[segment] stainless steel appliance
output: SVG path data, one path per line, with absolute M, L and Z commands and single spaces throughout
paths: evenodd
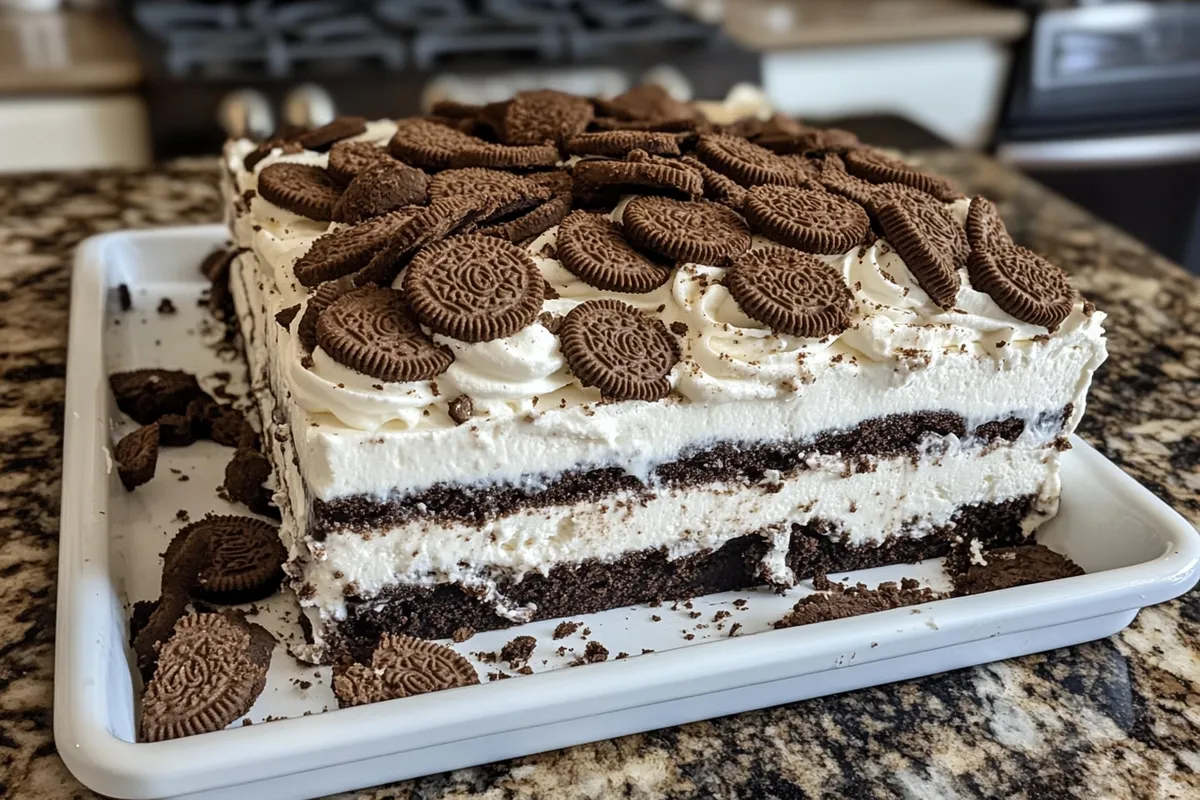
M 1200 274 L 1200 2 L 1037 2 L 1031 34 L 1020 55 L 1005 110 L 996 135 L 997 155 Z

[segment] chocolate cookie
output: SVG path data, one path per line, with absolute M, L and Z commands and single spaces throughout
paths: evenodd
M 762 185 L 751 188 L 743 210 L 752 231 L 794 248 L 808 252 L 823 254 L 843 254 L 861 243 L 870 226 L 870 221 L 865 210 L 856 203 L 823 190 L 770 185 Z
M 504 239 L 514 243 L 519 243 L 537 236 L 561 222 L 571 210 L 572 199 L 569 194 L 560 194 L 552 197 L 532 209 L 505 221 L 490 223 L 479 228 L 479 233 Z
M 556 144 L 566 137 L 583 132 L 594 115 L 593 108 L 590 102 L 584 98 L 551 90 L 536 90 L 517 93 L 506 107 L 503 122 L 503 142 L 509 145 L 540 145 L 548 142 Z
M 814 170 L 810 169 L 804 160 L 784 157 L 736 136 L 711 134 L 701 136 L 696 147 L 696 156 L 709 167 L 747 188 L 762 184 L 772 184 L 794 186 L 804 186 L 810 183 L 814 177 Z
M 846 153 L 843 158 L 846 169 L 849 173 L 874 183 L 898 183 L 912 186 L 943 201 L 949 202 L 962 196 L 952 182 L 940 177 L 919 171 L 902 161 L 890 157 L 876 150 L 865 148 L 861 148 Z
M 623 215 L 624 233 L 636 247 L 658 254 L 664 258 L 722 267 L 730 259 L 746 251 L 750 245 L 750 233 L 745 221 L 729 208 L 709 201 L 686 202 L 658 197 L 636 197 L 625 207 Z
M 341 708 L 406 697 L 480 683 L 475 669 L 467 660 L 450 648 L 428 641 L 408 636 L 384 633 L 373 654 L 370 666 L 354 664 L 334 676 L 333 689 Z
M 647 83 L 635 87 L 610 99 L 594 99 L 593 103 L 602 115 L 620 120 L 694 120 L 700 117 L 700 112 L 693 106 L 675 99 L 659 84 Z
M 1012 239 L 995 205 L 984 197 L 976 196 L 970 202 L 966 224 L 967 239 L 972 250 L 995 246 L 1014 245 Z
M 365 168 L 349 185 L 333 208 L 333 217 L 335 221 L 353 224 L 408 206 L 425 204 L 429 177 L 419 169 L 391 160 L 388 162 L 380 162 Z
M 755 143 L 778 154 L 807 154 L 844 153 L 862 146 L 857 136 L 851 132 L 835 128 L 823 129 L 798 125 L 794 130 L 778 130 L 764 131 L 755 138 Z
M 341 194 L 327 171 L 320 167 L 305 164 L 287 163 L 274 163 L 264 168 L 258 175 L 257 190 L 264 199 L 286 210 L 313 220 L 328 221 L 332 219 L 333 208 Z
M 746 315 L 769 326 L 777 333 L 806 338 L 819 338 L 839 333 L 849 326 L 852 296 L 841 274 L 809 254 L 785 247 L 766 247 L 750 251 L 736 258 L 724 281 L 726 287 Z
M 420 118 L 411 118 L 398 121 L 396 133 L 387 145 L 390 154 L 410 165 L 430 170 L 439 170 L 449 168 L 454 154 L 460 150 L 484 144 L 483 140 L 452 128 L 436 124 Z
M 115 446 L 113 454 L 117 467 L 119 477 L 126 490 L 130 491 L 152 479 L 155 473 L 159 448 L 159 424 L 154 422 L 124 436 Z
M 188 416 L 180 414 L 166 414 L 158 419 L 159 431 L 159 445 L 166 447 L 185 447 L 194 443 L 196 439 L 196 434 L 191 420 Z
M 454 360 L 448 348 L 435 343 L 423 333 L 413 317 L 402 293 L 394 289 L 369 287 L 344 294 L 332 303 L 319 317 L 316 329 L 318 344 L 331 358 L 352 369 L 383 381 L 394 382 L 429 380 L 444 372 Z
M 329 154 L 327 169 L 335 184 L 344 187 L 351 183 L 362 170 L 371 165 L 395 161 L 386 150 L 370 142 L 360 141 L 342 141 L 334 144 Z
M 699 199 L 703 193 L 703 180 L 699 173 L 679 161 L 648 155 L 641 151 L 634 151 L 624 160 L 584 160 L 575 165 L 573 173 L 575 194 L 586 201 L 592 200 L 610 206 L 623 195 L 630 194 L 648 195 L 655 194 L 690 200 Z
M 198 559 L 199 569 L 190 590 L 194 595 L 213 602 L 234 604 L 257 601 L 274 594 L 283 580 L 283 565 L 288 556 L 275 525 L 254 518 L 231 516 L 208 516 L 181 529 L 172 540 L 164 556 L 164 574 L 180 574 L 183 559 Z
M 433 199 L 464 195 L 477 196 L 495 194 L 518 194 L 526 196 L 539 203 L 550 197 L 550 190 L 526 178 L 498 170 L 479 168 L 450 169 L 434 176 L 429 185 L 429 196 Z
M 438 242 L 423 249 L 410 263 L 403 279 L 404 292 L 421 323 L 444 335 L 466 342 L 481 342 L 511 336 L 534 321 L 541 310 L 544 280 L 534 261 L 524 250 L 500 239 L 479 235 L 466 235 Z
M 248 171 L 252 171 L 258 163 L 268 156 L 278 147 L 283 154 L 294 154 L 302 151 L 303 147 L 296 141 L 277 137 L 273 137 L 260 143 L 252 150 L 243 157 L 243 167 Z
M 577 134 L 568 138 L 565 143 L 566 152 L 575 155 L 589 155 L 623 157 L 634 150 L 640 150 L 651 155 L 668 156 L 680 156 L 680 151 L 676 137 L 669 133 L 642 131 L 609 131 Z
M 317 346 L 317 323 L 322 312 L 339 298 L 358 287 L 353 276 L 343 276 L 343 277 L 320 284 L 307 298 L 303 315 L 297 329 L 297 335 L 304 349 L 311 353 Z
M 142 704 L 141 741 L 154 742 L 220 730 L 248 712 L 265 686 L 274 639 L 262 628 L 226 614 L 197 614 L 185 617 L 176 624 L 173 634 L 161 649 L 158 668 L 146 688 Z
M 741 212 L 748 194 L 747 190 L 739 184 L 726 176 L 715 171 L 702 162 L 692 156 L 686 156 L 681 159 L 683 163 L 695 169 L 702 177 L 704 198 L 724 205 L 736 211 Z
M 508 213 L 515 214 L 529 208 L 532 201 L 522 193 L 506 194 L 464 195 L 443 197 L 430 203 L 428 207 L 418 209 L 411 219 L 391 237 L 386 247 L 379 251 L 366 266 L 352 275 L 357 286 L 371 285 L 390 286 L 412 256 L 423 247 L 448 237 L 465 233 Z
M 374 256 L 392 243 L 421 209 L 408 207 L 371 218 L 350 227 L 341 228 L 318 237 L 307 252 L 297 260 L 293 268 L 296 278 L 302 285 L 310 288 L 354 272 L 368 264 Z
M 668 375 L 681 356 L 678 342 L 662 322 L 619 300 L 605 299 L 588 301 L 574 308 L 563 321 L 559 332 L 562 352 L 571 370 L 583 385 L 598 388 L 605 399 L 653 401 L 666 396 L 671 388 Z
M 113 373 L 110 377 L 110 383 L 118 408 L 138 422 L 144 425 L 157 421 L 162 415 L 186 413 L 189 405 L 195 399 L 207 396 L 201 389 L 194 376 L 186 372 L 160 369 L 142 369 L 127 372 Z
M 455 152 L 450 161 L 450 166 L 455 169 L 468 168 L 507 169 L 519 170 L 554 166 L 560 161 L 557 147 L 549 144 L 514 146 L 486 143 L 482 143 L 469 147 L 465 147 Z
M 876 214 L 889 244 L 900 255 L 919 284 L 936 304 L 945 309 L 953 308 L 961 283 L 957 265 L 965 261 L 968 248 L 965 233 L 949 213 L 932 203 L 911 203 L 889 202 L 880 206 Z
M 973 287 L 988 294 L 1002 310 L 1022 321 L 1044 327 L 1053 332 L 1070 315 L 1077 295 L 1062 270 L 1026 248 L 997 243 L 972 248 L 968 262 L 968 273 Z
M 357 116 L 341 116 L 324 125 L 306 132 L 296 137 L 299 144 L 306 149 L 320 152 L 328 149 L 333 144 L 341 140 L 365 133 L 366 129 L 366 118 Z
M 557 244 L 557 255 L 563 266 L 591 286 L 607 291 L 630 293 L 646 293 L 666 283 L 671 275 L 670 269 L 655 263 L 631 246 L 623 234 L 621 224 L 610 220 L 606 215 L 576 210 L 563 220 L 558 231 Z
M 271 503 L 271 491 L 264 486 L 271 474 L 270 463 L 263 454 L 248 446 L 242 446 L 237 448 L 225 471 L 224 489 L 231 501 L 243 503 L 253 512 L 270 517 L 278 518 L 278 511 Z

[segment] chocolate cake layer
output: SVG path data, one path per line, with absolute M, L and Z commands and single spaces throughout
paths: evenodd
M 570 616 L 659 600 L 687 598 L 765 584 L 758 568 L 768 546 L 762 535 L 750 534 L 733 539 L 719 549 L 671 561 L 661 549 L 632 552 L 613 562 L 594 561 L 553 567 L 547 575 L 527 574 L 522 581 L 498 580 L 496 589 L 516 605 L 535 604 L 534 620 Z M 828 525 L 818 520 L 806 526 L 794 525 L 786 564 L 801 578 L 946 556 L 955 543 L 977 539 L 987 548 L 1014 546 L 1027 542 L 1020 524 L 1035 507 L 1036 497 L 1028 496 L 1004 502 L 961 507 L 950 524 L 935 529 L 922 537 L 895 537 L 878 546 L 850 546 L 828 538 Z M 479 631 L 512 626 L 511 622 L 494 613 L 494 604 L 484 602 L 460 586 L 447 584 L 431 589 L 397 587 L 368 600 L 347 598 L 347 617 L 330 637 L 330 655 L 346 653 L 359 660 L 369 656 L 382 632 L 402 633 L 424 638 L 448 638 L 456 628 L 469 627 Z
M 747 444 L 724 442 L 661 465 L 651 474 L 650 486 L 683 487 L 718 482 L 760 482 L 769 470 L 787 474 L 807 468 L 806 460 L 813 455 L 837 455 L 853 460 L 867 457 L 890 458 L 916 454 L 927 435 L 969 437 L 986 443 L 1015 441 L 1025 429 L 1026 422 L 1017 416 L 988 422 L 969 429 L 964 417 L 950 412 L 921 412 L 870 419 L 847 431 L 831 432 L 803 442 L 785 441 Z M 368 531 L 397 526 L 416 519 L 479 524 L 522 509 L 593 502 L 619 492 L 651 491 L 638 477 L 628 474 L 621 466 L 567 471 L 540 482 L 540 488 L 508 485 L 472 486 L 444 483 L 400 499 L 381 502 L 361 494 L 331 501 L 313 500 L 308 533 L 319 541 L 334 530 Z M 1039 430 L 1060 431 L 1073 412 L 1070 404 L 1060 410 L 1041 414 L 1035 424 Z

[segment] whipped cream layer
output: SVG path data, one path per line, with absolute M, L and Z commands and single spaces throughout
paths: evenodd
M 1071 431 L 1082 413 L 1091 374 L 1106 355 L 1100 314 L 1079 303 L 1056 332 L 1017 321 L 971 285 L 964 269 L 955 308 L 947 312 L 933 304 L 885 240 L 825 260 L 843 273 L 855 299 L 852 327 L 837 336 L 816 340 L 779 335 L 745 315 L 720 282 L 726 270 L 702 264 L 682 264 L 663 287 L 644 295 L 599 291 L 575 277 L 554 258 L 557 230 L 552 228 L 529 245 L 530 253 L 560 298 L 545 301 L 543 310 L 560 316 L 585 300 L 615 297 L 687 329 L 680 340 L 683 357 L 670 376 L 674 392 L 662 401 L 602 403 L 596 390 L 581 386 L 567 368 L 556 336 L 538 321 L 509 338 L 471 344 L 433 334 L 456 355 L 452 367 L 432 381 L 387 384 L 342 365 L 317 348 L 308 368 L 296 332 L 302 313 L 287 332 L 274 323 L 255 346 L 271 350 L 278 392 L 286 397 L 300 471 L 311 495 L 324 501 L 358 494 L 384 501 L 444 483 L 509 483 L 534 486 L 564 469 L 619 464 L 641 478 L 682 451 L 723 441 L 748 442 L 811 438 L 825 431 L 849 428 L 865 419 L 926 410 L 951 411 L 975 424 L 1014 415 L 1030 421 L 1072 403 Z M 285 307 L 306 302 L 306 290 L 293 278 L 292 265 L 331 224 L 302 219 L 255 195 L 232 222 L 237 244 L 252 250 L 263 288 L 262 311 L 269 318 Z M 328 157 L 317 153 L 271 154 L 248 172 L 240 165 L 250 143 L 234 142 L 226 149 L 230 200 L 255 186 L 258 171 L 279 160 L 323 165 Z M 457 426 L 446 411 L 451 400 L 470 395 L 477 416 Z M 392 130 L 381 122 L 359 137 L 383 144 Z M 966 203 L 950 208 L 962 221 Z M 755 236 L 754 247 L 771 244 Z M 620 220 L 623 203 L 611 215 Z
M 925 458 L 870 459 L 866 470 L 846 476 L 846 460 L 832 457 L 813 458 L 807 470 L 756 485 L 715 483 L 660 491 L 647 498 L 640 493 L 610 494 L 603 502 L 532 508 L 489 520 L 484 524 L 420 521 L 374 531 L 369 539 L 356 532 L 332 534 L 319 544 L 316 556 L 304 569 L 304 580 L 315 588 L 314 603 L 325 616 L 340 619 L 344 608 L 343 587 L 353 585 L 353 593 L 366 599 L 395 584 L 429 587 L 445 583 L 476 586 L 494 594 L 496 578 L 548 573 L 555 566 L 595 559 L 609 563 L 632 551 L 665 548 L 671 560 L 715 549 L 742 535 L 763 532 L 771 547 L 760 568 L 762 575 L 784 586 L 795 582 L 784 564 L 793 525 L 820 520 L 833 525 L 848 546 L 878 543 L 896 536 L 917 536 L 950 523 L 957 508 L 978 503 L 1002 502 L 1032 495 L 1041 498 L 1030 528 L 1055 512 L 1058 495 L 1058 451 L 1052 448 L 959 448 L 948 441 L 948 452 Z M 521 612 L 496 595 L 494 601 L 503 615 L 518 620 Z M 285 480 L 290 483 L 300 478 L 291 467 Z

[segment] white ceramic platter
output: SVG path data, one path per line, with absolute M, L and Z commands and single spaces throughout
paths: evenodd
M 288 798 L 320 795 L 924 675 L 1095 639 L 1122 630 L 1142 607 L 1176 597 L 1196 584 L 1200 537 L 1186 521 L 1079 439 L 1064 460 L 1062 512 L 1040 532 L 1040 540 L 1087 569 L 1085 576 L 785 630 L 771 627 L 811 586 L 779 596 L 764 590 L 713 595 L 679 606 L 621 608 L 578 618 L 611 653 L 608 662 L 566 669 L 585 646 L 582 630 L 559 642 L 551 639 L 557 620 L 477 635 L 454 647 L 464 654 L 496 651 L 517 634 L 536 636 L 532 675 L 490 683 L 485 675 L 502 668 L 477 661 L 482 684 L 336 712 L 326 670 L 298 663 L 286 650 L 297 637 L 295 601 L 282 595 L 261 605 L 255 619 L 280 637 L 265 690 L 243 724 L 215 733 L 155 744 L 135 743 L 137 700 L 141 690 L 127 647 L 130 604 L 157 596 L 162 549 L 182 524 L 176 514 L 245 513 L 219 499 L 215 492 L 232 451 L 209 442 L 162 451 L 155 479 L 131 494 L 122 489 L 112 466 L 110 443 L 130 425 L 113 406 L 106 379 L 109 371 L 158 366 L 184 369 L 204 377 L 221 370 L 244 371 L 205 344 L 205 313 L 196 302 L 206 285 L 196 269 L 201 258 L 226 239 L 222 226 L 105 234 L 81 245 L 74 273 L 68 370 L 55 689 L 55 733 L 59 751 L 74 775 L 97 792 L 121 798 Z M 912 576 L 937 589 L 947 588 L 938 561 L 852 573 L 849 579 L 870 584 Z M 121 313 L 116 287 L 127 284 L 135 308 Z M 157 313 L 162 297 L 172 298 L 176 314 Z

